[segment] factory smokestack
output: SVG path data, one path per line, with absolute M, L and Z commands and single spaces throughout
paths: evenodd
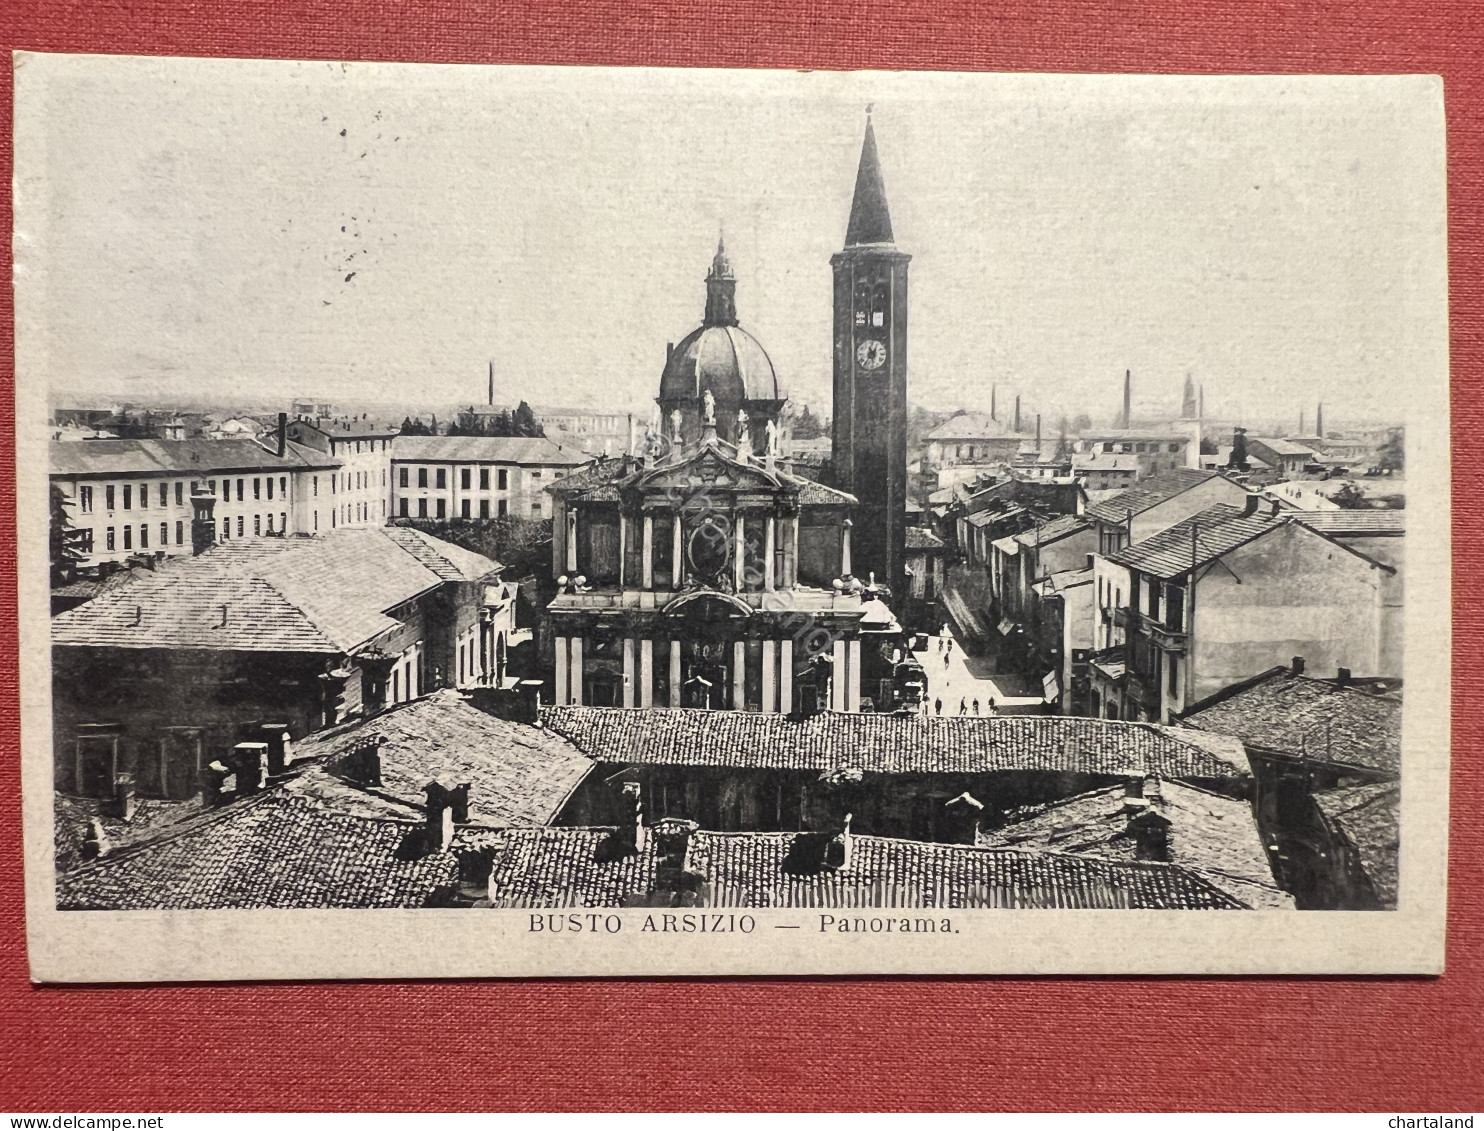
M 1126 430 L 1131 427 L 1131 370 L 1126 370 L 1123 395 L 1122 428 Z

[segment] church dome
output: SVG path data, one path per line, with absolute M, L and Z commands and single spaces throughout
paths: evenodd
M 739 326 L 733 325 L 703 325 L 688 335 L 670 351 L 661 379 L 660 400 L 666 402 L 699 398 L 709 388 L 719 405 L 737 405 L 744 401 L 775 401 L 784 399 L 772 362 L 759 342 Z

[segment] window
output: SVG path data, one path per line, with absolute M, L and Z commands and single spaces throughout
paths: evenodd
M 132 497 L 132 489 L 131 485 L 125 484 L 122 489 L 122 493 L 123 509 L 127 510 L 131 509 Z
M 426 488 L 428 485 L 428 479 L 427 470 L 424 466 L 417 469 L 417 486 L 420 488 Z
M 158 486 L 158 504 L 161 508 L 168 506 L 168 484 L 161 482 Z
M 159 528 L 159 542 L 162 547 L 169 545 L 169 527 L 167 522 L 161 522 Z
M 111 552 L 115 550 L 115 528 L 111 526 L 106 528 L 105 537 L 106 550 Z
M 230 539 L 231 533 L 231 522 L 230 518 L 224 518 L 222 521 L 222 536 L 224 540 Z
M 402 517 L 407 517 L 409 512 L 408 499 L 403 497 L 398 500 L 399 508 L 399 515 Z
M 183 520 L 177 520 L 175 526 L 175 542 L 178 546 L 183 544 Z
M 398 468 L 398 486 L 406 489 L 409 485 L 409 469 L 405 467 Z
M 139 544 L 141 549 L 148 549 L 149 528 L 147 523 L 141 523 L 139 531 Z
M 541 505 L 539 501 L 533 501 L 531 504 L 531 512 L 533 515 L 540 516 L 541 512 Z
M 502 498 L 497 501 L 498 515 L 502 517 L 506 516 L 508 512 L 508 504 L 507 500 Z
M 236 520 L 237 528 L 236 532 L 238 537 L 244 536 L 245 516 L 239 515 Z
M 210 494 L 214 496 L 217 492 L 217 486 L 215 479 L 208 481 L 208 489 Z
M 265 516 L 266 520 L 265 533 L 270 534 L 274 533 L 274 521 L 272 513 L 269 513 Z
M 94 552 L 94 547 L 93 530 L 90 528 L 82 528 L 77 531 L 77 548 L 80 553 L 89 555 Z
M 1157 618 L 1159 613 L 1160 585 L 1158 579 L 1150 578 L 1148 582 L 1147 605 L 1147 614 L 1152 618 Z
M 486 519 L 490 518 L 489 500 L 483 498 L 480 502 L 480 508 L 479 517 L 482 519 Z
M 126 525 L 122 528 L 123 536 L 123 547 L 126 551 L 132 548 L 132 526 Z
M 287 533 L 286 512 L 280 512 L 279 519 L 279 528 L 282 533 Z
M 540 469 L 533 469 L 530 473 L 531 479 L 541 479 L 543 475 L 543 471 Z
M 400 696 L 401 674 L 400 667 L 393 670 L 392 677 L 392 694 L 391 699 L 393 703 L 400 702 Z
M 272 500 L 274 497 L 274 481 L 272 477 L 268 477 L 266 481 L 266 491 L 268 500 Z
M 427 498 L 418 498 L 418 518 L 427 518 Z
M 93 488 L 90 486 L 81 486 L 79 489 L 79 501 L 81 513 L 91 513 L 93 509 Z
M 471 489 L 471 470 L 467 468 L 460 469 L 460 489 L 467 491 Z
M 318 476 L 312 476 L 312 497 L 318 497 Z
M 139 504 L 141 509 L 147 509 L 149 504 L 149 488 L 147 483 L 139 485 Z
M 110 484 L 105 487 L 105 506 L 108 511 L 113 511 L 115 508 L 115 490 L 114 486 Z
M 469 499 L 463 499 L 460 503 L 460 517 L 468 520 L 471 516 L 471 507 Z
M 1181 446 L 1178 442 L 1173 442 L 1168 445 L 1169 454 L 1178 454 Z
M 253 497 L 255 500 L 261 498 L 261 479 L 256 477 L 253 480 Z
M 280 496 L 285 499 L 287 498 L 287 487 L 286 476 L 280 476 L 279 480 Z M 271 490 L 270 491 L 270 498 L 272 497 Z
M 236 481 L 236 495 L 239 502 L 244 501 L 245 497 L 245 480 L 239 477 Z
M 386 484 L 386 470 L 384 467 L 381 471 L 381 481 L 380 485 L 385 488 Z
M 439 467 L 436 471 L 436 489 L 441 490 L 446 489 L 447 481 L 446 469 Z
M 1172 657 L 1168 665 L 1168 692 L 1170 696 L 1175 696 L 1178 692 L 1177 666 Z
M 262 528 L 261 515 L 254 515 L 254 536 L 260 536 L 262 533 Z
M 503 491 L 508 489 L 508 473 L 507 469 L 498 469 L 497 483 L 498 489 Z
M 436 518 L 441 519 L 446 518 L 446 500 L 440 497 L 436 501 Z
M 479 489 L 482 491 L 488 491 L 490 487 L 490 477 L 488 468 L 481 468 L 479 472 Z

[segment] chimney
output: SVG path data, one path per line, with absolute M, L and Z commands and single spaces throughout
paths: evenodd
M 203 801 L 207 809 L 223 804 L 226 800 L 225 780 L 231 773 L 230 769 L 220 761 L 212 761 L 203 768 L 200 775 Z
M 1087 553 L 1085 556 L 1085 569 L 1093 569 L 1095 565 L 1096 553 Z
M 836 870 L 847 870 L 852 864 L 853 852 L 852 813 L 845 813 L 842 830 L 827 843 L 824 863 L 825 867 Z
M 81 855 L 86 859 L 94 859 L 107 855 L 110 847 L 101 818 L 91 816 L 88 820 L 88 830 L 85 838 L 81 846 Z
M 1169 833 L 1171 822 L 1151 806 L 1130 815 L 1127 826 L 1128 835 L 1134 841 L 1137 859 L 1142 860 L 1167 862 L 1169 858 Z
M 426 796 L 424 837 L 426 850 L 429 854 L 447 851 L 452 843 L 454 828 L 454 815 L 448 791 L 438 782 L 432 781 L 423 788 Z
M 287 439 L 286 433 L 288 413 L 281 411 L 278 415 L 277 438 L 277 455 L 281 458 L 285 456 Z
M 1295 676 L 1302 675 L 1305 670 L 1305 661 L 1303 656 L 1293 656 L 1291 664 L 1291 674 Z
M 1126 370 L 1123 397 L 1122 428 L 1126 430 L 1131 427 L 1131 370 Z
M 1122 806 L 1124 814 L 1134 814 L 1143 812 L 1147 808 L 1149 803 L 1145 796 L 1145 776 L 1141 773 L 1128 775 L 1126 779 Z
M 641 783 L 635 781 L 622 782 L 619 803 L 620 818 L 616 839 L 635 854 L 643 852 L 647 846 L 648 830 L 644 824 L 644 812 Z
M 1318 402 L 1316 409 L 1316 433 L 1320 438 L 1324 438 L 1323 406 L 1322 402 Z
M 1040 413 L 1037 413 L 1035 417 L 1036 424 L 1035 433 L 1035 439 L 1037 447 L 1037 454 L 1039 459 L 1039 450 L 1042 439 L 1042 418 Z
M 1017 394 L 1015 398 L 1014 407 L 1013 432 L 1019 434 L 1021 430 L 1021 414 L 1020 407 L 1021 397 Z
M 367 736 L 351 749 L 345 763 L 346 771 L 352 779 L 363 785 L 377 787 L 382 786 L 380 749 L 384 743 L 384 738 L 378 734 Z
M 992 383 L 991 390 L 991 402 L 990 411 L 991 419 L 997 421 L 996 394 L 997 386 Z
M 268 767 L 270 776 L 283 773 L 292 763 L 291 737 L 288 724 L 284 723 L 263 723 L 256 729 L 268 747 Z
M 138 801 L 135 786 L 135 779 L 133 773 L 119 772 L 114 775 L 111 811 L 113 815 L 126 822 L 131 821 L 137 809 Z
M 1270 500 L 1269 505 L 1269 512 L 1270 516 L 1275 517 L 1279 516 L 1283 511 L 1281 500 L 1278 496 L 1274 495 Z
M 976 843 L 980 819 L 985 806 L 966 791 L 945 803 L 945 813 L 948 818 L 948 826 L 952 833 L 952 843 L 972 845 Z
M 214 519 L 215 496 L 199 488 L 199 484 L 193 484 L 191 496 L 192 516 L 191 530 L 193 554 L 200 554 L 216 543 L 216 529 Z
M 1261 500 L 1260 493 L 1252 492 L 1247 494 L 1244 500 L 1244 506 L 1243 517 L 1250 517 L 1256 514 Z
M 268 745 L 261 742 L 239 742 L 232 749 L 230 762 L 236 777 L 236 792 L 240 797 L 261 791 L 266 784 L 268 768 Z
M 637 455 L 636 442 L 636 433 L 634 417 L 632 413 L 628 413 L 628 456 L 632 459 Z
M 1346 687 L 1350 685 L 1352 680 L 1352 671 L 1348 668 L 1342 667 L 1338 669 L 1336 683 L 1337 687 Z

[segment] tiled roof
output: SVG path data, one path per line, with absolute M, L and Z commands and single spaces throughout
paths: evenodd
M 613 828 L 533 828 L 507 830 L 474 840 L 494 850 L 494 861 L 489 882 L 489 898 L 493 907 L 621 907 L 646 903 L 655 887 L 656 860 L 653 837 L 643 853 L 625 854 L 616 848 Z
M 542 723 L 599 761 L 636 764 L 665 764 L 809 770 L 855 767 L 873 773 L 984 773 L 1021 770 L 1105 774 L 1155 773 L 1168 778 L 1232 779 L 1248 775 L 1248 765 L 1240 743 L 1147 724 L 1064 716 L 926 717 L 825 712 L 796 722 L 785 715 L 696 709 L 641 710 L 589 707 L 544 708 Z
M 931 530 L 925 527 L 917 526 L 907 526 L 904 531 L 905 539 L 905 549 L 910 550 L 940 550 L 945 548 L 944 542 Z
M 394 462 L 505 463 L 532 466 L 576 466 L 589 462 L 586 454 L 543 437 L 425 436 L 398 436 L 391 454 Z
M 1250 803 L 1173 782 L 1148 783 L 1148 808 L 1169 822 L 1165 857 L 1169 862 L 1196 872 L 1247 906 L 1292 908 L 1292 899 L 1277 888 Z M 1139 846 L 1125 807 L 1125 786 L 1117 786 L 1043 806 L 981 839 L 983 844 L 994 847 L 1080 854 L 1125 861 L 1139 860 Z
M 400 546 L 420 563 L 445 581 L 477 581 L 485 579 L 502 568 L 500 564 L 479 554 L 410 527 L 388 527 L 385 532 L 387 537 Z
M 1182 468 L 1171 470 L 1145 480 L 1109 499 L 1087 508 L 1087 516 L 1115 524 L 1124 521 L 1129 513 L 1140 514 L 1192 488 L 1217 477 L 1218 472 Z
M 1250 436 L 1247 439 L 1248 444 L 1261 444 L 1276 455 L 1295 457 L 1293 456 L 1310 457 L 1314 451 L 1306 445 L 1281 438 Z
M 345 755 L 372 735 L 381 736 L 380 756 L 382 785 L 379 791 L 416 806 L 425 803 L 424 786 L 435 780 L 447 786 L 469 783 L 471 819 L 479 823 L 497 825 L 543 824 L 554 819 L 594 763 L 569 743 L 537 727 L 499 719 L 473 706 L 456 691 L 442 690 L 347 726 L 312 734 L 294 747 L 294 759 L 322 759 L 327 772 L 338 777 L 346 773 Z
M 1336 684 L 1332 681 L 1296 675 L 1288 668 L 1279 666 L 1196 704 L 1182 719 L 1182 725 L 1238 738 L 1248 747 L 1259 747 L 1299 757 L 1302 753 L 1315 760 L 1355 766 L 1392 775 L 1400 773 L 1402 705 L 1399 700 Z
M 1035 584 L 1042 596 L 1051 596 L 1071 588 L 1091 584 L 1095 578 L 1095 570 L 1090 568 L 1072 570 L 1063 570 L 1049 575 Z
M 1399 786 L 1393 782 L 1344 787 L 1315 793 L 1312 798 L 1327 823 L 1355 848 L 1361 866 L 1382 907 L 1396 907 L 1398 888 L 1399 812 Z
M 1403 535 L 1406 529 L 1406 511 L 1394 509 L 1341 510 L 1311 511 L 1295 516 L 1296 521 L 1333 537 Z
M 104 476 L 176 474 L 202 477 L 229 471 L 272 470 L 294 471 L 307 468 L 338 467 L 340 462 L 312 449 L 290 442 L 283 458 L 253 439 L 195 439 L 183 440 L 127 440 L 53 441 L 48 448 L 51 476 Z
M 204 648 L 249 651 L 341 652 L 351 650 L 397 624 L 385 613 L 443 582 L 439 571 L 422 562 L 406 543 L 424 546 L 418 553 L 427 558 L 431 539 L 400 528 L 345 529 L 318 536 L 228 541 L 194 557 L 167 559 L 155 572 L 139 571 L 129 582 L 51 620 L 53 644 L 84 646 Z M 458 550 L 459 568 L 477 570 L 476 556 Z M 499 569 L 490 561 L 486 574 Z
M 58 909 L 199 909 L 253 907 L 420 907 L 435 893 L 457 882 L 457 861 L 451 853 L 424 854 L 420 851 L 422 823 L 352 816 L 323 809 L 310 800 L 276 791 L 218 809 L 170 829 L 165 837 L 133 844 L 57 877 Z
M 1240 507 L 1227 504 L 1217 504 L 1138 543 L 1133 544 L 1110 556 L 1112 562 L 1165 578 L 1176 577 L 1202 565 L 1216 560 L 1240 546 L 1271 532 L 1289 521 L 1289 511 L 1276 516 L 1264 509 L 1249 515 Z
M 1017 542 L 1028 547 L 1049 544 L 1080 532 L 1091 529 L 1092 524 L 1084 518 L 1074 515 L 1063 515 L 1020 533 L 1014 537 Z
M 966 441 L 990 439 L 1023 439 L 1026 433 L 1014 431 L 1010 426 L 1014 421 L 998 420 L 985 413 L 962 412 L 952 417 L 928 432 L 924 439 L 930 441 Z
M 692 833 L 685 869 L 707 878 L 712 906 L 815 908 L 920 908 L 947 909 L 981 907 L 1032 909 L 1239 909 L 1243 905 L 1195 874 L 1173 865 L 1138 861 L 1111 861 L 1061 853 L 1029 853 L 977 847 L 853 835 L 850 862 L 839 869 L 820 868 L 825 839 L 821 834 Z

